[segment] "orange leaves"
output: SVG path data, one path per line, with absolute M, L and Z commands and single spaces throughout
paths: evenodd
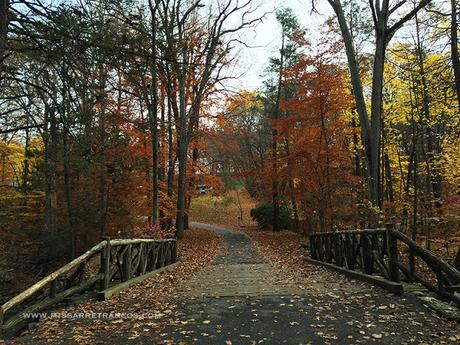
M 332 60 L 326 51 L 314 55 L 304 55 L 283 71 L 282 79 L 279 114 L 273 115 L 276 94 L 269 89 L 262 95 L 255 92 L 243 91 L 227 99 L 225 111 L 217 118 L 218 127 L 214 132 L 212 141 L 214 151 L 213 158 L 221 162 L 228 169 L 245 181 L 245 186 L 251 194 L 261 199 L 270 199 L 274 180 L 276 180 L 280 201 L 295 207 L 299 220 L 318 228 L 330 228 L 344 225 L 354 207 L 356 194 L 359 189 L 359 179 L 352 175 L 352 153 L 347 146 L 351 139 L 352 131 L 343 115 L 353 104 L 346 90 L 346 79 L 340 67 L 330 62 Z M 276 156 L 272 151 L 276 148 Z
M 357 181 L 352 175 L 350 152 L 347 147 L 347 136 L 350 132 L 342 114 L 351 106 L 350 99 L 344 90 L 344 80 L 343 73 L 338 66 L 330 63 L 323 53 L 315 56 L 304 56 L 293 66 L 286 71 L 283 86 L 290 91 L 289 97 L 281 99 L 282 116 L 273 123 L 278 132 L 276 139 L 278 143 L 278 177 L 287 201 L 301 204 L 301 218 L 305 217 L 317 222 L 316 227 L 323 228 L 331 228 L 336 223 L 336 219 L 349 212 L 353 204 L 353 186 Z M 267 172 L 269 177 L 270 167 Z

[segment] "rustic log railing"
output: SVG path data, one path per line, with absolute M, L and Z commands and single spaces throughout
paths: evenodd
M 96 289 L 103 291 L 113 286 L 130 280 L 136 277 L 141 277 L 176 262 L 177 257 L 176 246 L 176 240 L 172 239 L 157 240 L 149 239 L 113 239 L 105 238 L 104 240 L 77 258 L 41 280 L 29 288 L 0 306 L 0 334 L 15 332 L 25 321 L 26 315 L 40 312 L 77 294 L 90 290 Z
M 358 271 L 367 275 L 378 275 L 392 282 L 414 282 L 422 285 L 427 289 L 434 292 L 442 298 L 452 301 L 460 305 L 460 296 L 455 292 L 460 291 L 460 271 L 441 259 L 389 225 L 387 228 L 317 233 L 310 235 L 310 256 L 314 261 L 327 263 L 353 272 Z M 399 254 L 403 252 L 408 254 L 404 256 Z M 415 261 L 419 265 L 413 265 Z

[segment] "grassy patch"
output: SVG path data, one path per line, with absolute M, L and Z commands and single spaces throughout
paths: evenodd
M 236 227 L 242 225 L 254 225 L 254 223 L 250 216 L 250 210 L 254 207 L 256 203 L 249 195 L 245 189 L 240 189 L 238 190 L 233 190 L 219 196 L 207 195 L 198 196 L 193 199 L 191 204 L 190 215 L 193 221 Z M 239 221 L 239 218 L 242 213 L 242 221 Z

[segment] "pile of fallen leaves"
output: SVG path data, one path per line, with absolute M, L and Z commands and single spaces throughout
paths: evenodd
M 161 329 L 175 313 L 175 302 L 178 298 L 178 287 L 182 281 L 187 280 L 212 262 L 217 255 L 223 250 L 224 243 L 221 237 L 213 232 L 200 229 L 188 229 L 183 239 L 178 241 L 178 256 L 181 261 L 180 265 L 169 271 L 164 272 L 125 290 L 106 301 L 98 301 L 92 300 L 57 311 L 61 313 L 71 314 L 86 313 L 104 313 L 115 315 L 122 313 L 122 317 L 108 318 L 80 318 L 70 319 L 46 318 L 39 323 L 38 328 L 24 332 L 20 338 L 16 338 L 15 343 L 28 343 L 32 341 L 38 341 L 88 344 L 89 343 L 110 343 L 109 338 L 122 334 L 130 334 L 130 339 L 135 339 L 140 336 L 146 336 Z

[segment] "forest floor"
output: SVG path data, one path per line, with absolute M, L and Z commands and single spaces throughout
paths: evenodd
M 42 277 L 47 273 L 40 270 L 36 262 L 38 244 L 32 242 L 27 240 L 26 236 L 22 236 L 15 234 L 11 234 L 5 231 L 0 230 L 0 237 L 3 241 L 0 241 L 0 304 L 2 304 L 31 285 Z

